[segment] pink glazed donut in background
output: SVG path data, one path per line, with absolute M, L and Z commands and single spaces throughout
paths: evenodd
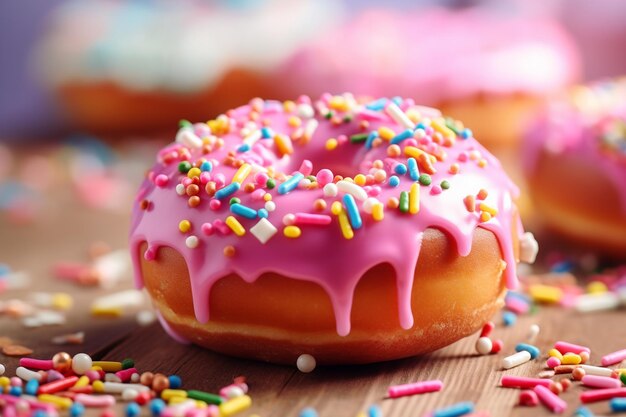
M 183 122 L 174 142 L 161 150 L 139 191 L 133 211 L 130 241 L 137 286 L 147 288 L 165 329 L 177 340 L 191 342 L 222 353 L 280 363 L 295 363 L 300 354 L 311 354 L 322 364 L 378 362 L 430 352 L 477 331 L 502 306 L 505 289 L 517 287 L 516 260 L 533 261 L 537 247 L 532 235 L 523 231 L 514 201 L 518 192 L 497 161 L 458 121 L 443 117 L 438 110 L 417 105 L 410 99 L 359 101 L 349 94 L 333 96 L 327 93 L 314 103 L 307 96 L 284 102 L 255 99 L 204 124 Z
M 456 9 L 435 8 L 411 11 L 376 9 L 363 12 L 352 21 L 333 30 L 326 31 L 301 48 L 279 69 L 275 84 L 284 89 L 286 97 L 304 92 L 316 96 L 325 91 L 346 91 L 378 97 L 395 92 L 414 97 L 418 102 L 441 109 L 443 113 L 461 120 L 468 125 L 487 148 L 508 147 L 518 143 L 524 130 L 526 120 L 550 95 L 579 80 L 581 70 L 578 51 L 570 37 L 556 21 L 545 18 L 519 17 L 478 8 Z
M 539 116 L 528 133 L 525 145 L 525 168 L 529 191 L 535 205 L 535 213 L 551 228 L 589 247 L 623 258 L 626 251 L 626 78 L 619 78 L 573 87 L 567 94 L 551 103 Z

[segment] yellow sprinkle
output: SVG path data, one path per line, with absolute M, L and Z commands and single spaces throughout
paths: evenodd
M 190 169 L 187 174 L 188 178 L 192 178 L 199 177 L 201 173 L 201 171 L 199 168 L 195 167 L 194 167 Z
M 562 366 L 563 365 L 577 365 L 581 363 L 582 359 L 578 354 L 570 353 L 566 353 L 563 357 L 561 361 Z
M 410 108 L 405 112 L 407 116 L 413 123 L 418 124 L 421 119 L 421 115 L 419 111 L 413 108 Z
M 246 233 L 245 229 L 237 219 L 233 216 L 228 216 L 225 222 L 229 227 L 236 235 L 241 237 L 242 236 Z
M 166 389 L 161 392 L 161 398 L 166 401 L 173 397 L 179 397 L 186 398 L 187 396 L 187 391 L 178 389 Z
M 118 317 L 122 316 L 123 312 L 122 308 L 118 307 L 106 307 L 92 306 L 91 309 L 91 314 L 94 316 L 107 316 Z
M 349 107 L 347 102 L 344 97 L 340 96 L 334 96 L 330 99 L 329 103 L 329 107 L 332 109 L 340 111 L 345 111 L 349 110 Z
M 481 222 L 486 222 L 490 220 L 491 220 L 492 217 L 490 213 L 488 212 L 481 212 L 480 219 Z
M 395 138 L 395 133 L 392 129 L 383 126 L 378 129 L 378 133 L 381 138 L 385 140 L 390 141 L 394 136 Z
M 357 174 L 354 178 L 354 182 L 358 185 L 360 186 L 364 186 L 366 183 L 366 176 L 362 174 Z
M 335 138 L 331 138 L 327 140 L 325 144 L 325 149 L 329 151 L 336 149 L 336 148 L 338 145 L 338 143 L 336 139 Z
M 92 366 L 91 370 L 98 371 L 98 372 L 103 370 L 102 369 L 100 366 Z
M 196 406 L 196 408 L 203 409 L 208 407 L 208 404 L 205 402 L 201 400 L 195 400 Z
M 480 203 L 479 206 L 479 208 L 481 211 L 489 213 L 492 217 L 495 217 L 498 213 L 497 209 L 494 208 L 489 206 L 484 203 Z
M 3 376 L 1 377 L 0 378 L 0 387 L 6 387 L 10 386 L 10 379 L 7 377 Z
M 173 395 L 168 398 L 168 405 L 175 405 L 186 401 L 187 399 L 186 397 Z
M 70 408 L 73 403 L 71 399 L 54 395 L 48 394 L 41 394 L 37 397 L 39 401 L 52 404 L 59 408 L 64 409 Z
M 191 223 L 187 220 L 181 220 L 179 224 L 179 230 L 183 233 L 185 233 L 189 231 L 191 227 Z
M 263 195 L 263 199 L 266 203 L 267 202 L 272 200 L 272 195 L 269 193 L 267 193 Z
M 104 384 L 102 381 L 98 380 L 97 380 L 93 382 L 92 385 L 94 392 L 100 393 L 104 392 Z
M 239 168 L 233 177 L 232 182 L 238 182 L 239 184 L 243 184 L 243 181 L 247 178 L 250 173 L 252 169 L 251 165 L 247 163 L 243 163 Z
M 434 129 L 435 131 L 439 132 L 446 137 L 450 139 L 452 139 L 456 138 L 456 134 L 450 129 L 445 125 L 445 121 L 443 118 L 440 118 L 432 120 L 431 125 Z
M 84 387 L 90 385 L 90 381 L 88 377 L 84 375 L 82 376 L 81 376 L 75 384 L 74 387 Z
M 377 203 L 373 205 L 372 210 L 372 215 L 374 219 L 374 220 L 379 221 L 383 220 L 384 216 L 384 204 L 382 203 Z
M 277 148 L 278 153 L 281 158 L 284 155 L 293 153 L 293 147 L 291 139 L 289 136 L 281 134 L 276 134 L 274 137 L 274 142 Z
M 296 103 L 290 100 L 288 100 L 283 103 L 284 112 L 289 113 L 293 112 L 296 108 Z
M 243 395 L 226 401 L 219 405 L 220 417 L 229 417 L 233 415 L 241 412 L 249 408 L 251 405 L 252 399 L 247 395 Z
M 301 119 L 297 116 L 292 116 L 288 118 L 288 125 L 292 127 L 299 127 L 301 124 Z
M 358 412 L 360 413 L 356 416 L 359 417 L 367 417 L 367 414 L 364 412 Z
M 416 182 L 411 185 L 409 193 L 409 214 L 418 214 L 420 207 L 420 184 Z
M 419 161 L 419 159 L 422 155 L 430 160 L 430 163 L 433 164 L 437 161 L 436 157 L 416 147 L 410 146 L 408 146 L 404 148 L 404 152 L 406 156 L 414 157 L 415 159 Z
M 111 373 L 112 372 L 117 372 L 121 370 L 122 370 L 122 363 L 120 362 L 108 361 L 93 361 L 92 365 L 92 369 L 95 367 L 100 367 L 103 371 Z
M 340 227 L 344 238 L 347 239 L 352 239 L 354 235 L 354 233 L 349 221 L 347 214 L 343 208 L 344 207 L 341 207 L 341 211 L 337 214 Z
M 561 361 L 563 360 L 563 356 L 559 350 L 553 348 L 548 351 L 548 356 L 551 357 L 555 357 Z
M 300 237 L 301 233 L 301 229 L 300 228 L 296 226 L 291 225 L 284 228 L 284 235 L 289 238 L 296 238 Z
M 485 168 L 488 164 L 486 159 L 480 159 L 478 163 L 478 166 L 481 168 Z
M 335 215 L 339 215 L 339 214 L 342 210 L 342 206 L 340 202 L 338 201 L 336 201 L 332 203 L 331 208 L 331 213 Z
M 556 303 L 560 301 L 563 295 L 562 291 L 559 287 L 545 285 L 535 284 L 537 285 L 532 285 L 529 289 L 530 296 L 534 301 L 542 303 Z
M 587 286 L 587 292 L 591 294 L 602 294 L 607 292 L 608 290 L 607 286 L 602 282 L 598 281 L 591 281 Z
M 72 307 L 73 303 L 73 298 L 69 294 L 65 293 L 55 293 L 52 297 L 52 307 L 59 310 L 68 310 Z

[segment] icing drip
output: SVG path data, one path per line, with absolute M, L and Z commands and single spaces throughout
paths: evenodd
M 429 228 L 441 229 L 454 243 L 461 257 L 471 252 L 474 230 L 480 226 L 496 235 L 506 265 L 505 274 L 507 287 L 517 287 L 512 231 L 517 218 L 512 200 L 519 192 L 504 173 L 498 161 L 471 137 L 471 132 L 455 122 L 441 118 L 437 110 L 414 106 L 410 100 L 377 101 L 365 107 L 350 96 L 324 96 L 313 107 L 306 97 L 296 103 L 255 100 L 205 124 L 183 124 L 181 140 L 160 151 L 157 162 L 142 185 L 134 208 L 130 240 L 137 288 L 143 285 L 139 258 L 154 259 L 159 247 L 168 246 L 178 251 L 187 262 L 196 319 L 203 324 L 210 319 L 209 293 L 219 279 L 234 273 L 249 283 L 269 272 L 316 283 L 326 291 L 333 306 L 338 335 L 349 335 L 353 293 L 361 277 L 371 268 L 387 262 L 396 273 L 399 324 L 406 329 L 412 328 L 411 291 L 424 231 Z M 306 139 L 302 131 L 308 120 L 317 120 L 315 131 Z M 415 155 L 417 173 L 407 171 L 409 155 Z M 320 167 L 351 176 L 353 181 L 342 180 Z M 327 216 L 318 223 L 298 212 Z M 463 200 L 469 195 L 477 197 L 470 211 Z M 288 237 L 287 227 L 297 227 L 296 239 Z M 148 242 L 146 254 L 138 253 L 141 243 Z M 187 245 L 189 236 L 196 236 L 198 245 Z M 310 177 L 296 170 L 310 171 Z M 254 146 L 244 146 L 255 140 Z M 199 196 L 198 204 L 191 201 Z

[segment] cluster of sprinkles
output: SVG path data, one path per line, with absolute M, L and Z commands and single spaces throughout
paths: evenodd
M 203 206 L 217 212 L 227 208 L 227 213 L 223 218 L 196 225 L 187 218 L 178 219 L 178 228 L 188 248 L 197 248 L 207 236 L 235 234 L 241 238 L 250 232 L 262 245 L 279 235 L 287 239 L 299 239 L 309 226 L 328 227 L 337 224 L 341 237 L 350 240 L 368 221 L 381 222 L 389 210 L 416 216 L 420 211 L 421 195 L 426 192 L 437 196 L 454 185 L 453 177 L 461 172 L 463 164 L 472 163 L 484 168 L 489 163 L 477 149 L 461 153 L 457 160 L 449 160 L 446 150 L 461 141 L 472 137 L 472 132 L 456 120 L 442 117 L 433 109 L 416 106 L 413 101 L 399 98 L 376 100 L 362 105 L 349 94 L 332 96 L 327 94 L 314 104 L 306 95 L 295 101 L 275 102 L 252 99 L 247 114 L 230 111 L 205 124 L 182 121 L 174 145 L 160 151 L 159 162 L 165 166 L 177 164 L 177 174 L 150 172 L 149 179 L 158 188 L 170 188 L 193 209 Z M 344 177 L 324 168 L 314 174 L 312 161 L 305 160 L 296 172 L 281 172 L 262 155 L 268 149 L 280 158 L 294 154 L 294 147 L 307 144 L 318 127 L 316 114 L 328 119 L 332 125 L 357 124 L 359 132 L 349 136 L 341 135 L 325 140 L 325 150 L 331 153 L 340 147 L 364 147 L 368 150 L 384 147 L 387 157 L 370 161 L 368 172 Z M 296 191 L 320 193 L 308 212 L 287 213 L 282 219 L 273 219 L 272 213 L 281 202 L 281 197 Z M 498 215 L 498 210 L 485 202 L 489 190 L 481 189 L 458 202 L 483 223 Z M 225 136 L 235 132 L 242 138 L 242 144 L 222 158 L 214 158 L 214 152 L 225 146 Z M 404 181 L 411 182 L 409 189 L 382 201 L 378 198 L 383 187 L 396 188 Z M 283 112 L 289 115 L 286 126 L 273 126 L 262 114 Z M 237 168 L 231 179 L 215 168 L 221 165 Z M 152 203 L 146 195 L 140 195 L 139 208 L 149 210 Z M 450 177 L 434 183 L 431 176 L 441 169 Z M 237 247 L 230 245 L 224 248 L 224 256 L 235 256 Z M 240 193 L 250 194 L 252 203 L 243 204 Z M 150 259 L 154 254 L 147 253 L 145 258 Z M 380 127 L 369 128 L 375 122 Z

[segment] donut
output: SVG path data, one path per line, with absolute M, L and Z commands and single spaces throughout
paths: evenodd
M 289 2 L 267 0 L 207 2 L 202 0 L 186 0 L 175 2 L 131 2 L 100 0 L 86 2 L 75 0 L 63 3 L 51 16 L 36 49 L 35 62 L 42 83 L 65 110 L 67 118 L 75 127 L 106 134 L 165 130 L 182 118 L 201 119 L 215 116 L 225 108 L 234 107 L 258 95 L 272 94 L 272 85 L 265 80 L 265 74 L 285 59 L 298 44 L 333 25 L 341 12 L 336 3 L 328 0 Z M 272 48 L 258 48 L 258 45 L 272 45 Z
M 287 62 L 279 67 L 276 83 L 285 89 L 284 95 L 291 97 L 302 92 L 316 97 L 325 91 L 347 91 L 379 97 L 395 91 L 413 97 L 420 103 L 439 108 L 443 112 L 466 123 L 486 147 L 495 152 L 519 143 L 524 132 L 526 119 L 544 102 L 546 96 L 580 80 L 580 60 L 575 44 L 556 21 L 546 18 L 530 18 L 501 13 L 483 8 L 450 9 L 429 8 L 414 10 L 373 9 L 364 11 L 352 21 L 323 33 L 297 50 Z
M 535 120 L 528 132 L 524 156 L 524 167 L 535 212 L 545 225 L 573 241 L 606 253 L 623 257 L 626 250 L 626 78 L 605 80 L 574 87 L 564 96 L 554 100 Z
M 139 190 L 133 209 L 130 245 L 137 287 L 147 288 L 164 328 L 177 340 L 197 344 L 222 353 L 279 363 L 295 363 L 300 354 L 311 354 L 320 364 L 367 363 L 406 357 L 432 351 L 477 331 L 502 306 L 505 289 L 517 287 L 516 259 L 531 261 L 536 253 L 536 241 L 523 230 L 514 201 L 518 192 L 496 159 L 477 142 L 469 129 L 432 108 L 419 106 L 409 99 L 360 100 L 349 94 L 337 95 L 324 94 L 315 103 L 307 96 L 283 102 L 257 98 L 206 123 L 184 123 L 171 144 L 162 149 Z

